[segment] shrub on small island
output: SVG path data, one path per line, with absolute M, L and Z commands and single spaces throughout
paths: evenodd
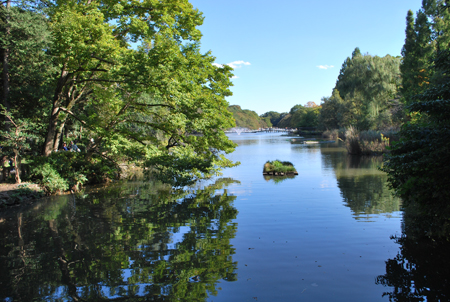
M 271 174 L 276 175 L 279 173 L 283 173 L 280 175 L 289 174 L 297 174 L 297 172 L 295 168 L 291 162 L 285 161 L 276 160 L 274 161 L 268 161 L 264 164 L 263 173 L 264 174 Z

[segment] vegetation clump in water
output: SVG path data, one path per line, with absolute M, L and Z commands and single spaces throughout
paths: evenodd
M 275 161 L 267 161 L 264 165 L 263 171 L 263 175 L 284 175 L 291 174 L 298 175 L 298 173 L 292 163 L 287 161 L 273 160 Z

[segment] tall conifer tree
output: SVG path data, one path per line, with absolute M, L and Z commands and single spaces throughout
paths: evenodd
M 402 49 L 402 54 L 403 58 L 401 66 L 402 80 L 402 86 L 401 91 L 404 102 L 410 104 L 413 100 L 415 95 L 419 94 L 426 90 L 429 84 L 432 73 L 432 69 L 429 68 L 431 63 L 430 62 L 433 52 L 433 47 L 431 27 L 426 14 L 422 10 L 418 11 L 415 21 L 412 11 L 410 10 L 407 15 L 407 23 L 405 32 L 406 34 L 405 43 Z

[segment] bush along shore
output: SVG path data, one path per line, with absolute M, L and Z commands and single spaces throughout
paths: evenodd
M 273 175 L 277 176 L 292 175 L 298 175 L 298 173 L 292 163 L 287 161 L 273 160 L 275 161 L 268 161 L 264 164 L 263 171 L 263 175 Z
M 385 130 L 381 131 L 369 130 L 360 131 L 356 128 L 351 126 L 345 129 L 326 130 L 322 134 L 323 138 L 343 141 L 349 154 L 354 155 L 380 155 L 389 152 L 389 148 L 393 142 L 398 141 L 398 131 L 394 130 Z

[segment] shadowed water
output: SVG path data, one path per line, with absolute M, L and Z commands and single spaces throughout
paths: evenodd
M 402 237 L 400 200 L 392 196 L 386 186 L 386 175 L 376 169 L 382 158 L 370 157 L 350 157 L 337 143 L 309 145 L 291 144 L 288 138 L 276 135 L 243 133 L 229 135 L 239 145 L 230 158 L 242 162 L 240 166 L 224 171 L 224 176 L 185 190 L 172 191 L 165 187 L 142 183 L 131 183 L 90 190 L 83 195 L 52 197 L 27 209 L 0 214 L 0 232 L 5 235 L 0 239 L 0 299 L 5 301 L 285 301 L 387 301 L 397 285 L 387 274 L 385 265 L 400 255 L 399 242 L 390 237 Z M 263 163 L 277 159 L 292 162 L 300 174 L 294 177 L 275 178 L 262 176 Z

